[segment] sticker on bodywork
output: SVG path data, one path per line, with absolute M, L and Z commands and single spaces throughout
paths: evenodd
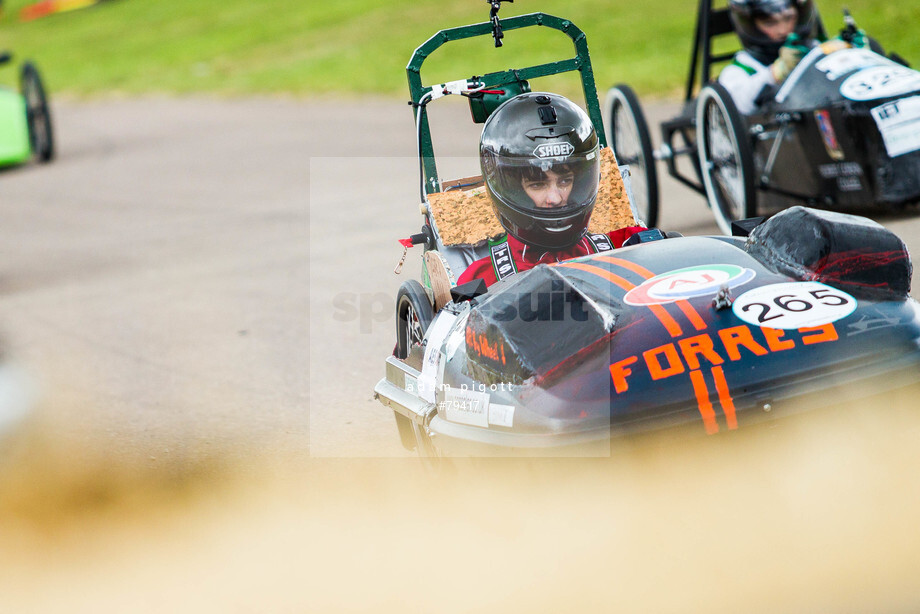
M 857 162 L 843 162 L 831 164 L 822 164 L 817 167 L 821 176 L 826 179 L 850 176 L 859 176 L 863 174 L 862 168 Z
M 829 111 L 824 109 L 814 111 L 815 120 L 821 134 L 825 149 L 831 159 L 840 161 L 844 158 L 844 153 L 841 148 L 835 132 Z
M 448 421 L 482 427 L 497 426 L 512 428 L 514 419 L 515 406 L 495 403 L 491 403 L 491 395 L 487 392 L 466 387 L 457 388 L 444 385 L 444 399 L 439 405 L 439 410 Z
M 853 313 L 858 305 L 856 299 L 848 293 L 819 282 L 807 281 L 805 282 L 787 282 L 762 286 L 748 291 L 738 297 L 732 305 L 732 311 L 739 318 L 750 325 L 776 329 L 797 329 L 805 327 L 815 327 L 835 322 Z
M 835 80 L 852 71 L 878 65 L 882 63 L 888 66 L 891 62 L 868 50 L 855 48 L 838 50 L 831 48 L 822 50 L 830 55 L 816 62 L 815 67 L 824 73 L 828 80 Z
M 836 179 L 837 189 L 841 192 L 855 192 L 863 189 L 863 185 L 858 176 L 841 176 Z
M 872 109 L 871 113 L 882 137 L 887 152 L 890 157 L 894 157 L 920 149 L 920 96 L 913 96 L 880 105 Z
M 441 350 L 444 341 L 457 320 L 457 316 L 446 311 L 442 311 L 431 325 L 426 335 L 426 345 L 421 372 L 417 384 L 420 398 L 430 403 L 434 403 L 437 385 L 442 379 L 446 358 Z
M 709 294 L 715 295 L 723 286 L 733 288 L 752 280 L 756 275 L 753 270 L 731 264 L 714 264 L 690 267 L 676 270 L 650 278 L 629 291 L 624 298 L 625 303 L 636 306 L 663 304 Z
M 490 402 L 488 410 L 488 418 L 489 424 L 499 426 L 508 427 L 512 427 L 515 407 L 510 405 L 504 405 Z
M 489 407 L 490 397 L 488 393 L 466 388 L 444 387 L 444 399 L 439 405 L 439 411 L 443 412 L 445 419 L 451 422 L 488 428 L 489 422 Z
M 875 66 L 863 69 L 845 79 L 840 88 L 840 94 L 845 98 L 856 101 L 867 101 L 913 93 L 920 89 L 920 73 L 899 65 Z

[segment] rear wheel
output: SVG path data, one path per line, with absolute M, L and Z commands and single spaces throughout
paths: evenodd
M 40 75 L 36 67 L 31 62 L 25 62 L 22 67 L 20 77 L 21 92 L 26 103 L 26 114 L 31 150 L 40 162 L 50 161 L 54 155 L 54 148 L 53 133 L 49 108 L 45 91 Z
M 434 316 L 433 308 L 427 293 L 422 285 L 417 280 L 408 280 L 401 285 L 397 295 L 397 316 L 396 320 L 397 334 L 396 358 L 405 359 L 413 345 L 421 345 L 424 335 Z
M 657 224 L 658 210 L 658 181 L 649 129 L 636 95 L 629 86 L 621 84 L 609 89 L 605 103 L 605 118 L 607 122 L 607 140 L 615 155 L 618 166 L 628 166 L 633 204 L 639 217 L 649 227 L 653 227 Z
M 697 143 L 702 177 L 709 203 L 722 233 L 731 234 L 731 221 L 756 216 L 756 196 L 754 178 L 753 152 L 745 121 L 726 89 L 717 82 L 703 87 L 698 97 L 696 111 Z

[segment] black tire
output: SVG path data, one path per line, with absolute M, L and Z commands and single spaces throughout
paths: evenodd
M 697 145 L 703 182 L 710 207 L 722 232 L 730 235 L 732 221 L 756 216 L 756 196 L 754 178 L 753 150 L 746 123 L 726 89 L 718 83 L 712 83 L 702 88 L 697 101 L 696 111 Z
M 397 341 L 395 353 L 397 358 L 404 359 L 408 356 L 410 348 L 421 343 L 424 337 L 425 332 L 432 321 L 434 316 L 433 308 L 427 293 L 422 285 L 414 280 L 408 280 L 401 285 L 397 295 L 396 321 L 397 333 Z
M 633 90 L 627 85 L 619 84 L 609 89 L 606 97 L 604 117 L 606 121 L 607 141 L 615 155 L 618 165 L 629 166 L 631 191 L 633 198 L 633 204 L 640 219 L 648 227 L 656 227 L 658 219 L 659 194 L 657 172 L 649 129 L 637 97 Z
M 26 104 L 26 114 L 30 143 L 32 152 L 40 162 L 49 162 L 54 156 L 54 139 L 50 111 L 44 86 L 37 68 L 31 62 L 26 62 L 21 66 L 20 81 L 21 92 Z

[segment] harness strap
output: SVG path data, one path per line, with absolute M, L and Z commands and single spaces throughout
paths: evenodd
M 606 234 L 586 234 L 589 243 L 594 249 L 596 253 L 607 251 L 611 251 L 614 249 L 610 239 Z
M 507 235 L 503 235 L 500 239 L 488 241 L 490 258 L 494 274 L 499 282 L 517 273 L 518 269 L 512 257 Z M 605 234 L 585 234 L 584 238 L 595 253 L 614 250 L 610 237 Z
M 496 240 L 489 239 L 489 250 L 492 267 L 497 280 L 501 281 L 517 273 L 517 268 L 513 260 L 510 247 L 507 241 L 507 235 L 503 235 L 500 239 Z

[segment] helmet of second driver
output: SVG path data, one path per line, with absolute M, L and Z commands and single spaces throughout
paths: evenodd
M 564 97 L 555 94 L 536 92 L 522 94 L 508 100 L 498 107 L 485 122 L 480 143 L 480 160 L 484 182 L 501 225 L 509 234 L 527 245 L 548 250 L 563 250 L 575 245 L 584 234 L 596 200 L 600 174 L 599 141 L 593 124 L 585 111 Z
M 733 26 L 745 49 L 761 63 L 768 64 L 775 60 L 788 34 L 794 33 L 801 39 L 814 38 L 817 22 L 817 13 L 813 0 L 729 0 L 730 15 Z

